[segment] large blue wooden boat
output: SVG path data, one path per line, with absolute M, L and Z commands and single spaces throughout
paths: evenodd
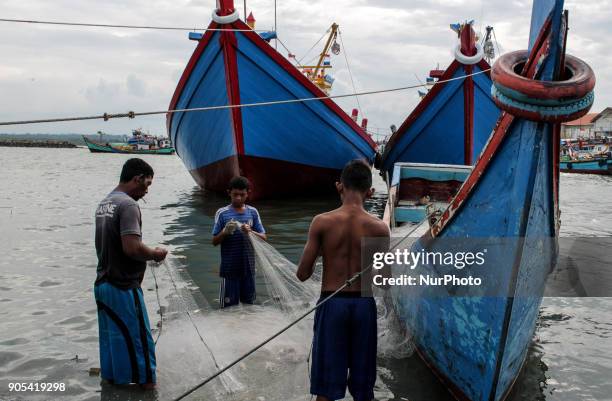
M 488 251 L 494 262 L 485 269 L 467 267 L 457 272 L 461 277 L 476 276 L 482 279 L 482 286 L 460 286 L 451 284 L 439 286 L 392 287 L 391 294 L 400 318 L 412 337 L 419 355 L 458 400 L 497 401 L 506 399 L 523 365 L 535 329 L 546 277 L 556 263 L 559 226 L 558 190 L 559 168 L 559 123 L 585 114 L 593 103 L 594 73 L 584 62 L 565 54 L 567 14 L 563 12 L 563 0 L 535 0 L 533 7 L 528 51 L 509 53 L 499 58 L 492 69 L 494 101 L 504 110 L 487 144 L 473 167 L 466 171 L 462 166 L 401 163 L 395 164 L 389 202 L 385 215 L 397 236 L 409 228 L 415 241 L 410 250 L 440 251 L 454 241 L 462 244 L 462 252 L 481 251 L 483 242 L 498 244 Z M 444 267 L 433 264 L 418 266 L 421 274 L 438 276 Z
M 455 60 L 444 70 L 433 70 L 430 74 L 430 79 L 434 81 L 434 85 L 385 145 L 381 166 L 381 171 L 386 175 L 391 175 L 396 162 L 456 164 L 472 165 L 485 145 L 500 114 L 500 110 L 494 103 L 491 93 L 490 65 L 484 58 L 484 46 L 478 42 L 471 22 L 456 25 L 459 41 L 455 51 Z M 473 76 L 444 83 L 435 83 L 435 80 L 444 81 L 480 72 L 484 72 Z
M 335 191 L 334 183 L 344 165 L 351 159 L 361 158 L 373 163 L 377 147 L 368 134 L 330 98 L 315 101 L 290 103 L 251 107 L 237 107 L 195 112 L 170 112 L 167 117 L 168 134 L 185 166 L 200 186 L 215 191 L 225 191 L 228 181 L 235 175 L 245 175 L 252 183 L 251 199 L 256 198 L 309 194 Z M 325 84 L 325 76 L 316 76 L 311 80 L 240 19 L 232 0 L 220 0 L 207 31 L 201 38 L 182 75 L 170 104 L 170 110 L 214 106 L 248 104 L 328 96 L 312 80 L 318 80 Z

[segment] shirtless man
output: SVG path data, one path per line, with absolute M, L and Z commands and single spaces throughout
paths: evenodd
M 320 401 L 344 399 L 347 384 L 354 401 L 370 401 L 374 399 L 373 389 L 376 377 L 377 329 L 376 304 L 371 295 L 371 270 L 318 308 L 315 314 L 310 391 Z M 378 246 L 385 249 L 369 249 L 363 260 L 371 260 L 371 252 L 388 250 L 390 232 L 388 226 L 364 210 L 364 200 L 373 194 L 371 167 L 362 161 L 353 159 L 342 171 L 341 182 L 336 184 L 342 200 L 342 206 L 335 210 L 315 216 L 309 230 L 308 239 L 296 275 L 303 282 L 312 275 L 316 258 L 321 254 L 323 259 L 323 270 L 321 299 L 325 298 L 342 286 L 350 278 L 363 269 L 362 262 L 362 238 L 377 237 L 383 239 Z

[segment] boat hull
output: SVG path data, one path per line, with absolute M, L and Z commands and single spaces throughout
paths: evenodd
M 228 182 L 235 176 L 240 175 L 248 177 L 252 188 L 249 194 L 250 199 L 259 199 L 267 197 L 272 193 L 276 197 L 314 196 L 332 193 L 335 189 L 335 182 L 339 180 L 341 170 L 321 168 L 278 160 L 247 156 L 232 156 L 206 166 L 190 171 L 195 181 L 202 187 L 217 192 L 223 192 L 227 190 Z
M 369 136 L 345 113 L 329 99 L 295 103 L 296 99 L 326 96 L 254 32 L 216 32 L 208 31 L 200 41 L 180 81 L 170 106 L 171 109 L 250 104 L 271 101 L 289 101 L 289 103 L 261 106 L 225 108 L 198 112 L 177 112 L 168 115 L 168 133 L 176 147 L 177 153 L 198 184 L 204 188 L 215 191 L 224 191 L 230 178 L 238 174 L 246 176 L 252 183 L 252 199 L 270 198 L 313 193 L 334 193 L 333 183 L 346 163 L 353 159 L 363 159 L 372 165 L 376 146 Z M 243 22 L 237 21 L 222 27 L 249 30 Z M 213 22 L 211 28 L 220 27 Z
M 90 152 L 95 153 L 109 153 L 130 154 L 153 155 L 173 155 L 175 152 L 174 148 L 168 148 L 141 150 L 127 150 L 123 149 L 110 145 L 105 145 L 93 142 L 86 139 L 85 138 L 85 142 Z
M 449 81 L 435 84 L 392 136 L 387 143 L 382 157 L 381 170 L 392 179 L 394 165 L 399 162 L 462 165 L 472 165 L 484 147 L 500 114 L 500 110 L 495 104 L 491 95 L 492 83 L 489 72 L 490 66 L 484 59 L 473 65 L 465 65 L 455 59 L 440 77 L 439 81 Z M 472 28 L 468 25 L 461 34 L 461 45 L 466 48 L 473 45 Z M 462 78 L 471 74 L 477 74 L 470 77 Z
M 463 252 L 487 252 L 485 269 L 470 266 L 451 272 L 460 277 L 480 277 L 483 286 L 460 286 L 456 285 L 392 287 L 391 294 L 400 317 L 412 337 L 420 356 L 457 399 L 473 401 L 501 401 L 508 395 L 523 365 L 535 330 L 546 279 L 556 263 L 559 224 L 558 201 L 558 163 L 559 125 L 523 120 L 503 112 L 490 138 L 471 172 L 444 212 L 411 247 L 411 251 L 445 252 L 452 243 Z M 541 62 L 532 64 L 531 79 L 538 72 L 540 79 L 549 81 L 558 76 L 562 59 L 566 20 L 562 15 L 563 0 L 539 0 L 533 4 L 530 50 L 540 56 L 530 58 Z M 444 270 L 440 264 L 421 264 L 418 268 L 421 275 L 439 276 Z
M 566 173 L 589 174 L 608 175 L 612 175 L 612 159 L 602 159 L 598 160 L 578 161 L 560 161 L 560 171 Z

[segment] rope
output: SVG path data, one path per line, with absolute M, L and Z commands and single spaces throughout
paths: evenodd
M 301 62 L 319 43 L 327 34 L 330 30 L 332 28 L 328 28 L 315 44 L 298 60 L 298 63 L 302 63 Z
M 35 20 L 13 19 L 0 18 L 0 22 L 26 23 L 31 24 L 57 25 L 68 26 L 92 27 L 107 28 L 143 29 L 154 30 L 170 30 L 193 31 L 216 31 L 225 32 L 223 31 L 232 32 L 263 32 L 266 30 L 238 29 L 217 28 L 213 29 L 189 27 L 150 26 L 146 25 L 129 25 L 107 24 L 85 23 L 50 21 Z
M 288 48 L 278 37 L 278 34 L 276 39 L 281 46 L 290 54 L 294 54 L 296 53 L 292 53 Z M 299 63 L 300 62 L 296 60 L 297 65 L 301 68 L 303 66 Z
M 44 119 L 13 121 L 6 121 L 0 122 L 0 126 L 18 125 L 59 122 L 104 119 L 105 121 L 116 118 L 133 118 L 141 116 L 155 115 L 184 112 L 205 111 L 227 109 L 254 107 L 283 104 L 287 104 L 303 102 L 352 97 L 386 93 L 397 92 L 427 86 L 424 84 L 413 85 L 389 89 L 367 91 L 358 93 L 316 97 L 263 102 L 243 104 L 214 106 L 201 107 L 197 108 L 179 109 L 158 111 L 138 112 L 131 111 L 127 113 L 110 114 L 106 113 L 99 115 L 76 117 L 71 117 L 48 119 Z M 456 77 L 433 83 L 436 85 L 452 81 L 458 80 L 488 72 L 491 69 L 487 69 L 466 75 Z
M 156 266 L 152 266 L 151 265 L 150 270 L 153 276 L 154 281 L 157 300 L 158 305 L 158 309 L 160 317 L 160 321 L 159 330 L 157 334 L 157 336 L 154 342 L 155 345 L 157 345 L 159 339 L 162 333 L 163 325 L 163 314 L 161 304 L 157 279 L 155 272 L 155 270 Z
M 356 94 L 357 92 L 353 78 L 353 77 L 348 59 L 347 50 L 346 52 L 346 47 L 343 42 L 342 34 L 340 30 L 338 30 L 340 41 L 342 45 L 343 51 L 343 53 L 349 74 L 354 93 Z M 361 113 L 362 119 L 366 117 L 361 107 L 360 101 L 358 96 L 355 96 L 357 103 L 359 111 Z
M 344 289 L 350 286 L 365 273 L 372 269 L 373 264 L 372 263 L 347 280 L 341 287 L 309 309 L 293 321 L 259 344 L 220 370 L 189 390 L 178 396 L 174 401 L 178 401 L 183 399 L 219 376 L 232 367 L 248 357 L 255 352 L 294 326 L 309 315 L 319 307 L 328 301 Z M 411 235 L 420 225 L 418 225 L 403 237 L 398 240 L 390 249 L 393 249 L 401 243 L 405 239 Z
M 203 337 L 193 319 L 191 314 L 188 309 L 184 304 L 184 310 L 187 315 L 199 338 L 209 353 L 211 357 L 216 368 L 221 369 L 211 349 L 206 342 Z M 182 300 L 182 296 L 181 296 L 175 281 L 166 262 L 162 262 L 166 269 L 175 291 L 176 295 Z

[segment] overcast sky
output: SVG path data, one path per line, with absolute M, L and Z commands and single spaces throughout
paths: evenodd
M 187 39 L 188 32 L 66 27 L 0 22 L 0 121 L 138 111 L 165 110 L 196 43 Z M 498 42 L 503 52 L 526 48 L 532 2 L 517 0 L 278 0 L 278 35 L 291 51 L 301 57 L 334 21 L 340 25 L 348 58 L 358 91 L 390 88 L 415 84 L 438 64 L 444 69 L 452 60 L 451 49 L 457 42 L 456 36 L 449 28 L 450 23 L 475 19 L 477 31 L 488 25 L 494 26 Z M 103 1 L 63 0 L 48 1 L 0 0 L 0 18 L 30 19 L 115 24 L 205 27 L 209 22 L 215 0 L 107 0 Z M 569 0 L 565 3 L 571 14 L 568 52 L 587 61 L 595 71 L 597 79 L 594 113 L 612 105 L 612 0 Z M 165 117 L 157 116 L 133 119 L 0 127 L 0 133 L 94 133 L 99 130 L 124 135 L 139 126 L 156 134 L 165 134 Z M 387 132 L 390 124 L 399 125 L 418 102 L 417 90 L 409 90 L 400 93 L 366 96 L 359 99 L 372 128 Z M 247 6 L 257 20 L 257 29 L 273 28 L 274 0 L 247 0 Z M 332 60 L 335 83 L 332 94 L 351 93 L 352 89 L 344 57 L 341 53 Z M 354 98 L 337 102 L 348 112 L 356 105 Z M 243 0 L 237 0 L 236 4 L 242 16 Z

